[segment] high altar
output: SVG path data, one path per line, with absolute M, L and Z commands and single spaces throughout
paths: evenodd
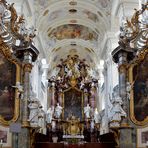
M 51 100 L 49 104 L 50 115 L 51 119 L 48 123 L 48 129 L 52 136 L 58 136 L 58 138 L 62 137 L 59 140 L 75 139 L 75 141 L 85 140 L 86 141 L 91 139 L 88 138 L 88 133 L 93 133 L 96 129 L 97 127 L 95 125 L 94 114 L 97 106 L 96 105 L 96 95 L 97 79 L 94 78 L 92 74 L 92 69 L 86 64 L 85 59 L 81 60 L 79 59 L 78 55 L 76 55 L 72 56 L 68 55 L 66 60 L 61 59 L 61 63 L 55 68 L 55 73 L 57 73 L 57 75 L 51 75 L 50 79 L 49 80 L 49 99 Z M 60 130 L 61 135 L 60 137 L 58 135 Z

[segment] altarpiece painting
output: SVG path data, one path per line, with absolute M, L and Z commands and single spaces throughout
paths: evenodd
M 78 118 L 80 118 L 81 121 L 83 117 L 83 93 L 79 90 L 75 88 L 71 88 L 65 91 L 64 92 L 64 102 L 63 100 L 64 106 L 64 119 L 65 119 L 71 116 L 72 115 L 73 115 Z
M 131 118 L 133 121 L 135 123 L 139 125 L 145 125 L 147 123 L 148 119 L 148 54 L 144 54 L 146 55 L 143 55 L 143 59 L 141 58 L 134 64 L 131 66 L 130 71 L 130 81 L 133 85 L 131 93 L 130 107 L 131 109 Z
M 9 124 L 9 121 L 16 120 L 18 115 L 18 107 L 19 103 L 18 103 L 19 98 L 16 99 L 16 95 L 17 91 L 13 86 L 15 86 L 16 82 L 19 78 L 19 67 L 15 60 L 14 60 L 10 58 L 6 58 L 5 53 L 1 51 L 0 54 L 0 122 L 6 125 Z

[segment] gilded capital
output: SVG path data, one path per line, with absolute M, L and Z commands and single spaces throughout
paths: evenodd
M 126 64 L 122 64 L 118 66 L 118 69 L 119 73 L 126 73 L 127 71 L 127 69 L 128 65 Z
M 24 72 L 29 72 L 30 73 L 32 69 L 33 65 L 29 63 L 28 63 L 24 65 Z
M 27 121 L 22 121 L 22 126 L 25 127 L 30 127 L 29 122 Z

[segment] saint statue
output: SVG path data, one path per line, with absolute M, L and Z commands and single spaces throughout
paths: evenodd
M 33 127 L 37 127 L 38 125 L 38 118 L 39 110 L 40 102 L 36 99 L 32 99 L 29 104 L 28 107 L 30 110 L 29 118 L 28 121 L 30 121 L 30 125 Z
M 84 113 L 86 118 L 90 118 L 91 107 L 90 107 L 88 103 L 86 107 L 84 107 Z
M 101 117 L 99 113 L 98 112 L 97 107 L 94 112 L 94 119 L 95 123 L 100 123 L 101 121 Z
M 95 125 L 94 120 L 91 120 L 90 126 L 91 132 L 94 130 Z
M 49 108 L 47 111 L 46 115 L 46 119 L 47 123 L 51 123 L 52 121 L 53 114 L 54 112 L 54 106 L 50 107 Z
M 55 109 L 55 113 L 54 114 L 55 118 L 60 118 L 60 117 L 62 113 L 62 109 L 63 109 L 59 104 L 58 102 L 57 105 Z
M 45 114 L 44 109 L 43 111 L 41 104 L 39 107 L 38 120 L 38 126 L 43 129 L 44 127 L 45 129 Z
M 115 127 L 119 127 L 120 125 L 121 117 L 126 117 L 126 112 L 123 110 L 121 105 L 123 104 L 122 100 L 120 96 L 116 97 L 118 98 L 113 98 L 112 103 L 112 108 L 111 108 L 109 117 L 111 124 L 111 126 Z M 112 124 L 113 121 L 113 126 Z
M 126 87 L 127 97 L 130 101 L 130 92 L 132 87 L 130 83 L 131 82 L 126 82 Z

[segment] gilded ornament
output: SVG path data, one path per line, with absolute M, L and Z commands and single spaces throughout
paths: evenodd
M 33 66 L 33 65 L 29 63 L 28 63 L 24 65 L 24 72 L 29 72 L 30 74 Z

